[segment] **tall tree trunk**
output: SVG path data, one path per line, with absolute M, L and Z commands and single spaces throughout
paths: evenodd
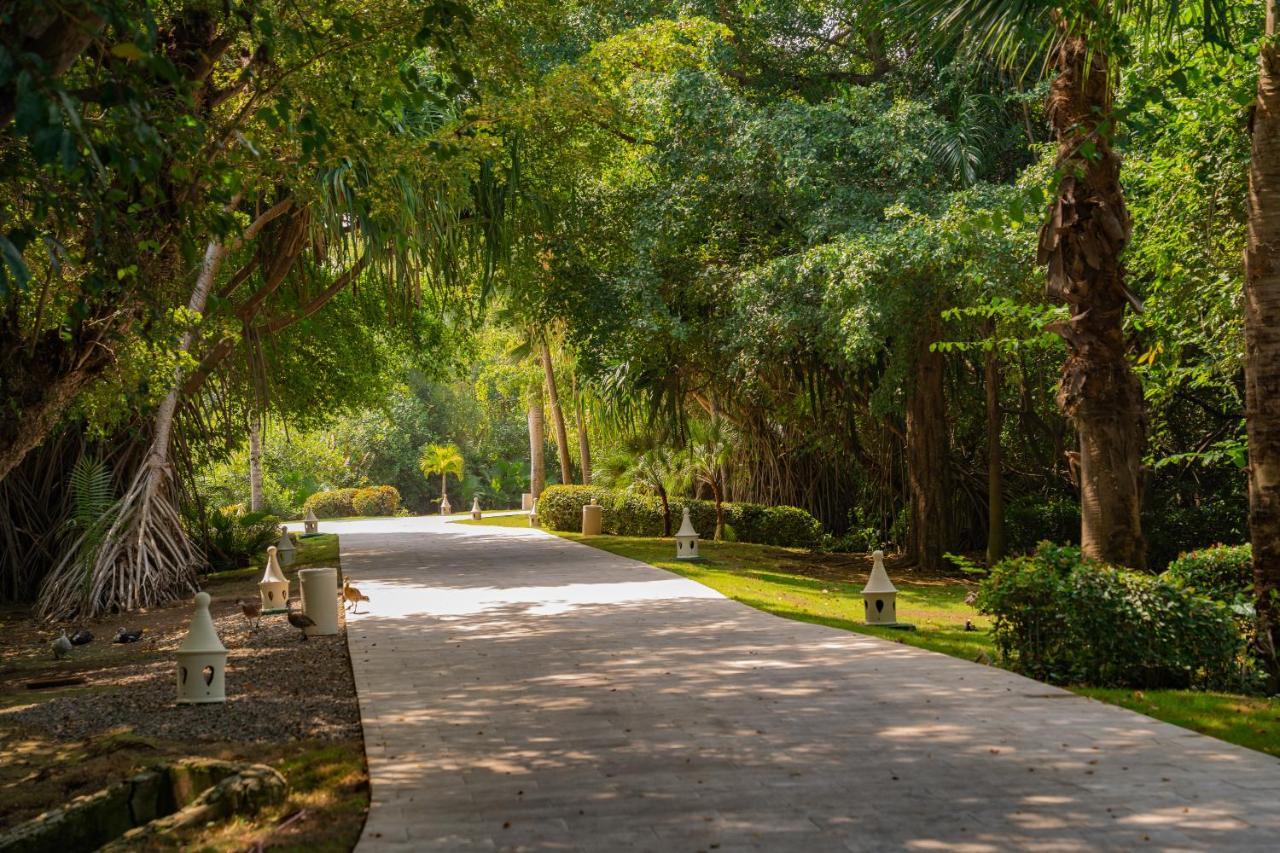
M 567 431 L 563 411 L 559 400 L 553 364 L 548 344 L 543 338 L 540 348 L 546 383 L 546 387 L 556 435 L 557 450 L 561 472 L 561 482 L 568 485 L 573 483 L 571 462 L 569 453 Z
M 941 354 L 930 350 L 930 344 L 938 338 L 935 321 L 921 338 L 914 380 L 908 396 L 906 419 L 907 472 L 911 499 L 911 555 L 921 571 L 938 572 L 945 570 L 944 554 L 950 547 L 947 483 L 949 467 L 947 427 L 944 390 L 944 360 Z
M 1047 294 L 1069 306 L 1071 318 L 1057 329 L 1067 343 L 1068 355 L 1062 370 L 1058 403 L 1077 431 L 1080 443 L 1079 474 L 1082 522 L 1081 541 L 1085 556 L 1139 569 L 1145 568 L 1145 545 L 1140 522 L 1141 462 L 1145 440 L 1146 418 L 1141 386 L 1128 361 L 1124 327 L 1126 305 L 1137 303 L 1125 288 L 1121 255 L 1131 232 L 1119 177 L 1120 163 L 1099 123 L 1110 125 L 1113 88 L 1107 56 L 1078 37 L 1065 37 L 1057 57 L 1057 75 L 1051 86 L 1048 108 L 1058 143 L 1056 166 L 1061 182 L 1040 235 L 1039 260 L 1047 266 Z
M 544 455 L 545 437 L 542 384 L 534 382 L 531 390 L 528 415 L 528 426 L 530 446 L 530 491 L 536 501 L 545 487 L 545 459 Z
M 992 347 L 985 354 L 985 381 L 987 420 L 988 513 L 987 563 L 993 565 L 1004 557 L 1006 550 L 1001 444 L 1002 420 L 999 405 L 1001 377 L 996 346 L 996 325 L 993 320 L 988 327 Z
M 1276 0 L 1268 0 L 1266 15 L 1266 38 L 1260 44 L 1259 65 L 1249 178 L 1249 222 L 1244 291 L 1246 354 L 1245 369 L 1250 521 L 1255 587 L 1259 651 L 1269 671 L 1272 691 L 1280 690 L 1280 660 L 1276 659 L 1280 642 L 1280 498 L 1280 47 L 1273 41 L 1277 27 Z
M 255 512 L 262 511 L 264 507 L 262 457 L 262 419 L 256 407 L 249 414 L 249 468 L 250 490 L 250 511 Z
M 576 425 L 579 444 L 581 477 L 581 485 L 591 485 L 592 479 L 592 468 L 590 452 L 590 443 L 584 406 L 576 381 L 576 375 L 571 374 L 572 391 L 574 399 L 576 414 Z

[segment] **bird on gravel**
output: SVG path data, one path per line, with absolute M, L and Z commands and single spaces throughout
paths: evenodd
M 370 598 L 364 594 L 357 588 L 351 585 L 349 581 L 344 579 L 343 591 L 342 594 L 345 601 L 345 607 L 354 613 L 358 613 L 358 607 L 360 602 L 369 602 Z
M 145 629 L 141 628 L 134 631 L 129 631 L 123 627 L 119 627 L 113 642 L 119 644 L 125 644 L 137 642 L 143 636 Z
M 261 601 L 246 601 L 243 599 L 237 599 L 237 603 L 240 607 L 245 618 L 252 628 L 256 629 L 260 626 L 261 608 Z
M 294 627 L 300 630 L 301 634 L 302 641 L 308 640 L 307 629 L 316 625 L 312 618 L 303 613 L 293 611 L 293 599 L 287 600 L 287 621 Z
M 71 651 L 73 647 L 71 641 L 67 636 L 65 630 L 61 636 L 54 640 L 51 646 L 53 654 L 56 660 L 60 660 L 67 656 Z
M 79 646 L 88 644 L 94 639 L 94 635 L 89 630 L 80 630 L 70 636 L 70 643 L 74 646 Z

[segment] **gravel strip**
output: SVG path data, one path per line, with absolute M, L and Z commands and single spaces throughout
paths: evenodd
M 222 642 L 229 649 L 225 704 L 176 705 L 176 650 L 186 634 L 185 625 L 146 642 L 149 647 L 137 663 L 78 671 L 90 681 L 86 688 L 42 701 L 38 693 L 31 693 L 33 704 L 0 709 L 0 723 L 15 723 L 64 739 L 78 739 L 124 727 L 139 735 L 169 739 L 209 742 L 284 742 L 304 738 L 340 740 L 360 736 L 360 720 L 343 625 L 338 635 L 300 640 L 300 633 L 288 624 L 283 614 L 262 617 L 260 630 L 251 630 L 232 602 L 215 602 L 215 623 Z

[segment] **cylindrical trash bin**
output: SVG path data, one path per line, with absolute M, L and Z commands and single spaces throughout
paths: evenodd
M 585 536 L 597 536 L 602 534 L 602 506 L 595 504 L 588 504 L 583 506 L 582 513 L 582 534 Z
M 333 635 L 338 633 L 338 600 L 336 592 L 337 573 L 335 568 L 311 568 L 299 570 L 298 574 L 301 589 L 303 612 L 315 622 L 315 627 L 309 630 L 309 636 L 322 635 Z

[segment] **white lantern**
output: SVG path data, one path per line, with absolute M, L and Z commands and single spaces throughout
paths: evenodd
M 533 500 L 530 505 L 529 514 L 528 512 L 529 523 L 531 527 L 537 527 L 539 523 L 538 521 L 537 508 L 537 501 Z
M 280 538 L 276 546 L 280 565 L 284 567 L 289 567 L 294 562 L 296 550 L 288 531 L 287 527 L 282 525 Z
M 863 590 L 865 622 L 869 625 L 892 627 L 897 626 L 896 615 L 896 589 L 890 580 L 885 569 L 882 550 L 875 550 L 873 554 L 873 569 Z
M 686 560 L 692 560 L 699 559 L 698 548 L 698 536 L 691 523 L 689 509 L 686 505 L 683 509 L 682 523 L 675 536 L 677 547 L 677 559 Z
M 195 595 L 195 611 L 188 634 L 176 653 L 177 661 L 177 704 L 215 703 L 225 702 L 225 669 L 228 652 L 217 635 L 209 608 L 211 599 L 208 593 L 202 591 Z
M 479 502 L 478 495 L 473 498 L 473 505 L 471 509 L 471 516 L 473 520 L 482 520 L 482 513 Z
M 304 529 L 306 534 L 318 534 L 318 520 L 311 508 L 308 508 L 304 520 Z
M 602 534 L 602 507 L 594 502 L 583 506 L 582 515 L 582 534 L 585 536 L 598 536 Z
M 448 515 L 452 513 L 452 507 L 448 499 L 447 494 L 444 494 L 441 501 L 440 510 L 441 515 Z
M 267 550 L 268 558 L 263 577 L 259 584 L 262 613 L 277 613 L 286 611 L 289 594 L 289 582 L 284 576 L 277 558 L 277 547 L 269 546 Z

